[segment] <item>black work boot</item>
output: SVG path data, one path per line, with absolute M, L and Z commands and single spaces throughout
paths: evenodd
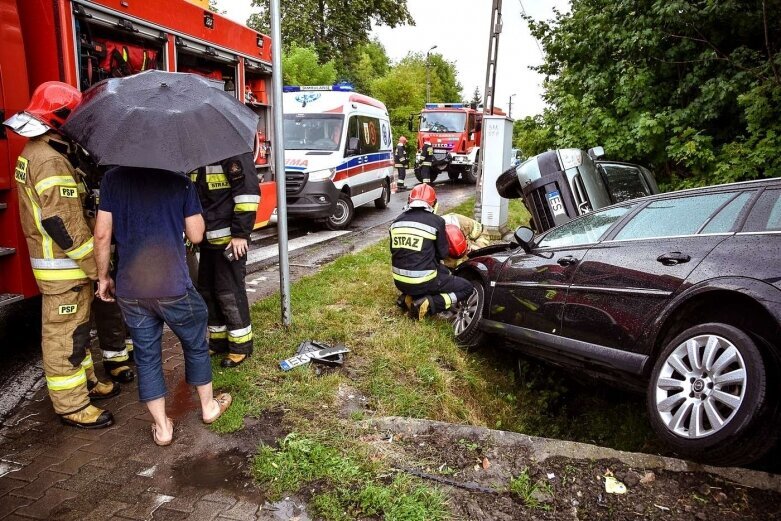
M 427 296 L 414 300 L 410 309 L 410 317 L 417 320 L 421 320 L 430 313 L 433 308 L 433 299 L 429 296 Z
M 62 423 L 71 426 L 87 429 L 95 429 L 108 427 L 113 424 L 113 415 L 109 412 L 96 407 L 92 405 L 88 405 L 87 407 L 79 411 L 69 414 L 60 416 Z

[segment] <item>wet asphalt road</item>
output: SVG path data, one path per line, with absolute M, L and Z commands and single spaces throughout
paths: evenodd
M 292 281 L 314 272 L 322 265 L 340 256 L 362 248 L 386 237 L 388 224 L 400 213 L 406 203 L 409 192 L 400 192 L 392 195 L 388 208 L 380 210 L 370 203 L 356 209 L 356 216 L 347 231 L 335 233 L 325 230 L 315 224 L 302 221 L 290 221 L 289 226 L 289 250 L 291 269 L 290 277 Z M 39 318 L 25 325 L 4 325 L 25 331 L 14 340 L 0 341 L 0 422 L 4 419 L 21 399 L 39 383 L 42 373 L 39 338 Z M 249 255 L 247 285 L 248 296 L 251 303 L 279 291 L 278 248 L 276 227 L 272 225 L 254 233 Z M 434 184 L 442 208 L 452 207 L 474 194 L 474 185 L 441 181 Z M 414 186 L 417 182 L 410 173 L 407 178 L 407 185 Z

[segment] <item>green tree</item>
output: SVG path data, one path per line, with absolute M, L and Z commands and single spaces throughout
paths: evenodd
M 283 80 L 286 85 L 329 85 L 334 83 L 337 77 L 336 68 L 332 60 L 323 64 L 319 63 L 317 54 L 313 47 L 300 47 L 296 45 L 291 45 L 282 55 Z
M 525 157 L 536 155 L 551 149 L 555 148 L 555 137 L 551 127 L 545 121 L 542 115 L 536 116 L 528 116 L 522 119 L 515 121 L 513 127 L 513 143 L 514 147 L 520 149 Z
M 651 164 L 665 186 L 687 186 L 781 175 L 781 16 L 781 0 L 573 0 L 570 13 L 558 13 L 552 22 L 529 22 L 532 32 L 543 43 L 547 57 L 538 70 L 546 75 L 545 97 L 551 109 L 542 119 L 558 146 L 590 147 L 601 143 L 611 157 Z
M 480 88 L 476 86 L 471 100 L 470 99 L 469 103 L 477 105 L 480 105 L 484 102 L 483 97 L 480 91 Z
M 358 46 L 343 61 L 346 67 L 345 72 L 340 75 L 340 79 L 344 79 L 354 84 L 356 89 L 360 92 L 369 92 L 370 90 L 372 81 L 387 74 L 390 68 L 390 61 L 386 53 L 384 46 L 377 40 L 373 40 Z
M 223 10 L 220 10 L 217 6 L 217 0 L 209 0 L 209 2 L 208 9 L 213 12 L 223 15 L 225 15 L 227 11 Z
M 342 60 L 345 56 L 352 54 L 356 47 L 369 41 L 369 35 L 372 25 L 384 25 L 392 27 L 415 23 L 407 10 L 407 0 L 356 0 L 352 1 L 340 0 L 281 0 L 281 28 L 283 45 L 297 44 L 301 46 L 313 45 L 319 57 L 323 61 L 334 59 Z M 247 22 L 250 27 L 268 34 L 270 25 L 268 0 L 252 0 L 252 5 L 259 8 L 259 12 L 251 16 Z

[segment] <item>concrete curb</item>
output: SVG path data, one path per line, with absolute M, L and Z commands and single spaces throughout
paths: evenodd
M 490 438 L 493 445 L 498 448 L 522 447 L 528 450 L 533 460 L 542 462 L 549 458 L 557 456 L 581 460 L 593 460 L 616 459 L 631 467 L 649 469 L 659 469 L 675 472 L 700 472 L 716 475 L 738 485 L 781 493 L 781 475 L 735 467 L 717 467 L 700 464 L 680 459 L 640 453 L 625 452 L 583 443 L 566 441 L 530 436 L 512 432 L 494 430 L 486 428 L 420 419 L 397 417 L 385 417 L 366 420 L 363 424 L 374 428 L 398 433 L 421 434 L 433 428 L 455 438 L 474 436 L 481 438 Z

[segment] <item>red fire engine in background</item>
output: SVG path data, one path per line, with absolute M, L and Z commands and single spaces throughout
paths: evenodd
M 435 161 L 431 173 L 431 183 L 435 180 L 438 174 L 446 171 L 451 181 L 461 177 L 468 182 L 474 184 L 477 179 L 478 160 L 482 129 L 483 113 L 477 106 L 461 103 L 427 103 L 422 113 L 410 115 L 409 128 L 411 132 L 415 131 L 415 122 L 417 122 L 417 150 L 421 151 L 425 142 L 430 142 L 434 150 Z M 417 165 L 421 161 L 418 153 L 415 171 L 418 180 L 422 182 Z M 493 114 L 504 115 L 502 109 L 494 108 Z
M 243 101 L 259 114 L 257 167 L 262 197 L 255 227 L 266 225 L 276 205 L 275 187 L 269 161 L 271 118 L 269 102 L 271 83 L 271 39 L 208 10 L 208 0 L 0 0 L 0 121 L 25 108 L 35 87 L 44 81 L 55 80 L 67 82 L 83 90 L 108 77 L 124 76 L 150 69 L 196 73 L 220 82 L 222 87 Z M 26 243 L 20 227 L 16 189 L 12 174 L 16 158 L 24 146 L 24 140 L 0 126 L 0 307 L 39 294 L 30 266 Z

